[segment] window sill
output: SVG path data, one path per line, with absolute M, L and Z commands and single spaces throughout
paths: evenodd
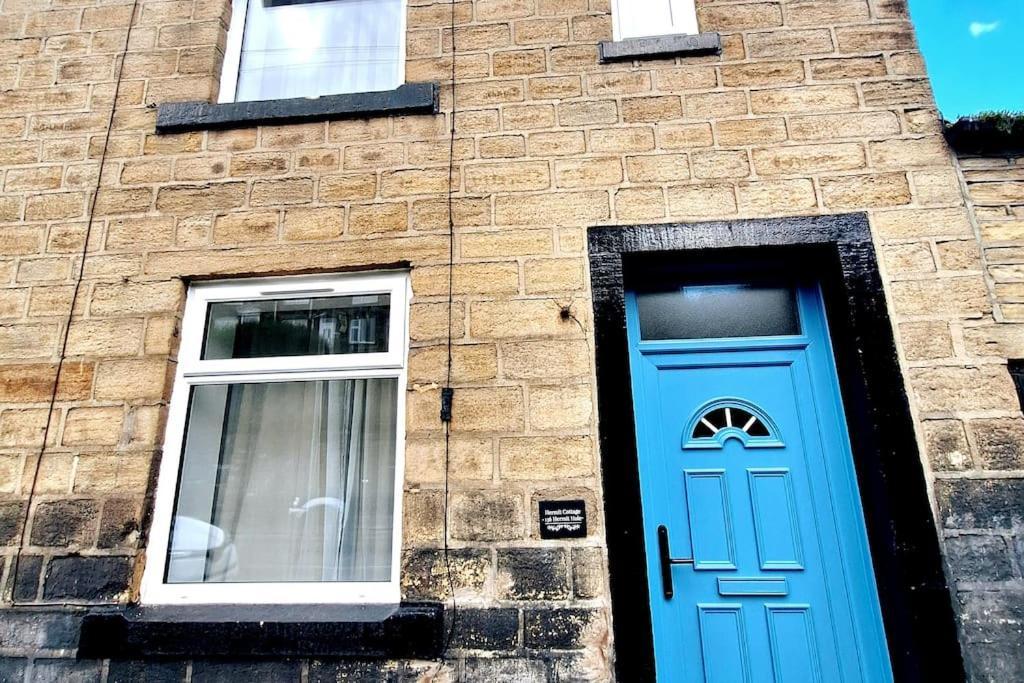
M 229 103 L 189 102 L 166 103 L 158 106 L 156 129 L 157 134 L 177 133 L 198 130 L 247 127 L 265 124 L 282 124 L 342 118 L 357 118 L 409 114 L 435 114 L 438 110 L 438 83 L 406 83 L 393 90 L 387 91 L 345 94 L 320 97 Z
M 382 620 L 376 620 L 380 615 L 343 606 L 261 606 L 139 607 L 94 610 L 84 617 L 78 650 L 78 658 L 201 657 L 237 657 L 242 656 L 404 658 L 431 659 L 440 655 L 444 639 L 444 611 L 441 603 L 404 603 Z
M 722 49 L 720 34 L 713 32 L 705 32 L 692 35 L 684 34 L 625 39 L 617 41 L 602 41 L 599 45 L 600 63 L 637 60 L 657 59 L 680 56 L 700 56 L 721 53 Z

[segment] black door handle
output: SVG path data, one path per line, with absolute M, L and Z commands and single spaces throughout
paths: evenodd
M 672 574 L 672 565 L 694 565 L 694 558 L 674 558 L 670 555 L 668 530 L 665 525 L 660 525 L 657 530 L 658 535 L 659 555 L 664 598 L 667 600 L 671 600 L 674 594 Z

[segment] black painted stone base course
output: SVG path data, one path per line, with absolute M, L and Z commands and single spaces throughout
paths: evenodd
M 439 604 L 404 604 L 395 614 L 380 622 L 302 621 L 194 621 L 148 620 L 144 610 L 97 611 L 84 617 L 78 651 L 79 658 L 218 657 L 267 658 L 325 656 L 410 658 L 433 658 L 439 655 L 443 646 L 444 626 L 443 607 Z M 260 610 L 254 607 L 254 616 Z

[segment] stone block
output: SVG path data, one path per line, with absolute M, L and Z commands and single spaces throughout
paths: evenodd
M 186 662 L 153 660 L 142 661 L 132 660 L 110 660 L 106 683 L 180 683 L 186 679 Z
M 525 299 L 521 300 L 489 301 L 473 302 L 470 305 L 470 332 L 476 339 L 511 339 L 579 336 L 581 332 L 574 320 L 566 320 L 561 317 L 559 304 L 551 299 Z M 582 313 L 577 311 L 578 317 Z
M 399 662 L 355 660 L 319 660 L 310 662 L 308 680 L 312 683 L 397 683 L 408 680 L 409 673 L 405 665 Z
M 1024 524 L 1024 479 L 956 479 L 936 481 L 936 496 L 938 503 L 940 518 L 944 527 L 951 529 L 1015 529 Z
M 545 683 L 549 680 L 545 662 L 539 659 L 527 659 L 519 658 L 499 659 L 484 658 L 480 659 L 467 659 L 464 665 L 465 681 L 487 681 L 491 683 Z
M 945 419 L 943 420 L 927 420 L 922 423 L 926 453 L 932 468 L 939 471 L 958 471 L 971 469 L 972 465 L 971 449 L 967 441 L 964 425 L 960 420 Z
M 968 429 L 977 447 L 977 456 L 980 468 L 987 470 L 1018 470 L 1024 468 L 1024 420 L 1013 418 L 990 418 L 986 419 L 975 419 L 968 422 Z
M 455 540 L 484 542 L 505 541 L 523 538 L 525 534 L 522 495 L 510 490 L 484 490 L 452 493 L 450 500 L 450 513 L 451 535 Z
M 493 475 L 494 447 L 491 438 L 456 437 L 451 439 L 449 454 L 448 474 L 449 480 L 454 482 L 469 481 L 490 481 Z M 436 483 L 443 482 L 445 476 L 444 443 L 442 438 L 407 439 L 406 450 L 405 477 L 408 482 L 417 484 Z
M 550 174 L 547 162 L 526 161 L 522 162 L 510 162 L 467 165 L 465 171 L 466 191 L 471 192 L 515 192 L 547 189 L 550 185 Z
M 582 429 L 590 425 L 593 413 L 593 404 L 590 384 L 581 384 L 577 385 L 542 386 L 530 388 L 528 412 L 530 426 L 534 429 L 544 431 L 560 430 L 567 431 Z
M 1011 580 L 1015 577 L 1010 551 L 1004 538 L 999 536 L 962 535 L 948 538 L 944 541 L 944 548 L 948 557 L 952 576 L 955 582 L 994 582 Z
M 1017 396 L 1011 380 L 1005 368 L 1001 366 L 915 368 L 910 371 L 910 384 L 923 412 L 1004 410 L 1017 405 Z
M 70 409 L 66 418 L 62 441 L 65 445 L 74 446 L 109 446 L 117 444 L 120 439 L 123 426 L 124 410 L 120 407 L 82 407 Z
M 444 512 L 444 497 L 442 491 L 408 491 L 404 493 L 402 502 L 403 522 L 403 547 L 426 546 L 435 546 L 440 545 L 442 541 Z
M 551 293 L 556 292 L 577 292 L 582 289 L 584 280 L 583 263 L 577 259 L 532 259 L 525 262 L 524 269 L 525 290 L 527 294 Z
M 575 597 L 582 599 L 596 599 L 606 594 L 606 565 L 601 548 L 572 548 L 572 566 L 573 586 Z
M 865 166 L 866 160 L 863 146 L 855 143 L 843 143 L 839 144 L 784 146 L 762 148 L 753 150 L 753 165 L 759 175 L 783 175 L 857 169 Z
M 79 600 L 91 602 L 109 602 L 118 599 L 128 588 L 131 572 L 130 558 L 113 556 L 96 557 L 82 556 L 71 556 L 67 557 L 56 557 L 49 562 L 44 582 L 43 596 L 45 600 Z
M 951 357 L 953 354 L 952 339 L 949 326 L 946 322 L 921 322 L 917 323 L 904 323 L 899 325 L 900 346 L 907 359 L 912 361 L 931 360 Z
M 127 498 L 111 498 L 104 501 L 100 517 L 96 546 L 103 549 L 122 548 L 129 550 L 134 549 L 140 531 L 141 519 L 141 504 L 138 500 Z
M 195 660 L 192 665 L 191 681 L 195 683 L 235 683 L 240 680 L 257 681 L 298 681 L 301 677 L 301 663 L 296 660 L 261 661 L 257 660 L 233 661 L 211 660 Z
M 460 344 L 452 347 L 452 363 L 451 374 L 453 382 L 478 382 L 494 379 L 497 375 L 497 350 L 495 346 L 487 344 Z M 411 382 L 445 382 L 447 375 L 447 348 L 443 346 L 432 346 L 410 350 L 409 359 L 409 378 Z
M 462 608 L 454 615 L 455 621 L 453 640 L 453 646 L 461 649 L 486 651 L 490 652 L 515 650 L 519 644 L 519 613 L 518 609 L 500 608 Z
M 502 438 L 499 443 L 499 463 L 501 476 L 508 479 L 527 480 L 549 480 L 588 476 L 593 473 L 594 464 L 593 445 L 590 437 L 578 436 L 574 437 L 518 437 Z
M 17 545 L 24 516 L 26 503 L 22 501 L 10 500 L 0 501 L 0 546 L 10 546 Z
M 726 120 L 716 122 L 715 127 L 719 142 L 724 145 L 740 145 L 761 144 L 782 142 L 787 139 L 785 120 L 781 118 L 755 118 L 751 119 Z
M 829 141 L 839 139 L 897 135 L 901 131 L 898 117 L 892 112 L 859 112 L 828 114 L 809 114 L 805 111 L 791 117 L 789 123 L 790 136 L 795 140 L 820 141 Z
M 690 124 L 676 124 L 658 125 L 657 132 L 658 147 L 667 150 L 677 150 L 701 147 L 709 147 L 713 145 L 713 137 L 711 123 L 692 123 Z
M 497 588 L 500 598 L 512 600 L 566 600 L 570 595 L 570 569 L 568 552 L 561 549 L 522 548 L 505 548 L 497 550 Z
M 524 610 L 524 644 L 529 649 L 553 649 L 564 650 L 581 649 L 586 647 L 586 634 L 593 620 L 599 617 L 595 610 L 579 608 L 540 608 Z
M 552 379 L 584 376 L 590 372 L 590 349 L 584 340 L 561 340 L 559 341 L 532 341 L 509 343 L 503 343 L 500 347 L 500 352 L 503 376 L 512 379 Z
M 160 357 L 141 359 L 103 361 L 97 367 L 94 392 L 97 399 L 104 400 L 158 400 L 168 395 L 175 365 Z
M 828 53 L 833 52 L 833 43 L 830 31 L 826 29 L 808 29 L 773 31 L 753 33 L 747 36 L 747 46 L 750 57 L 757 58 L 788 57 Z
M 447 564 L 442 549 L 415 549 L 403 552 L 402 581 L 405 596 L 409 599 L 442 599 L 450 597 L 449 580 L 449 564 L 451 580 L 457 595 L 481 595 L 487 586 L 492 568 L 490 549 L 453 549 L 449 551 Z
M 826 206 L 832 209 L 860 209 L 903 205 L 911 202 L 911 194 L 909 184 L 905 173 L 877 173 L 869 174 L 821 178 L 820 182 L 823 199 Z
M 71 499 L 41 503 L 37 505 L 31 520 L 30 541 L 32 545 L 64 548 L 88 546 L 95 543 L 101 506 L 96 501 Z

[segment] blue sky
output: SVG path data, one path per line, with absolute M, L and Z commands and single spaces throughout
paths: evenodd
M 988 110 L 1024 111 L 1024 0 L 910 0 L 911 11 L 940 109 L 948 120 Z

